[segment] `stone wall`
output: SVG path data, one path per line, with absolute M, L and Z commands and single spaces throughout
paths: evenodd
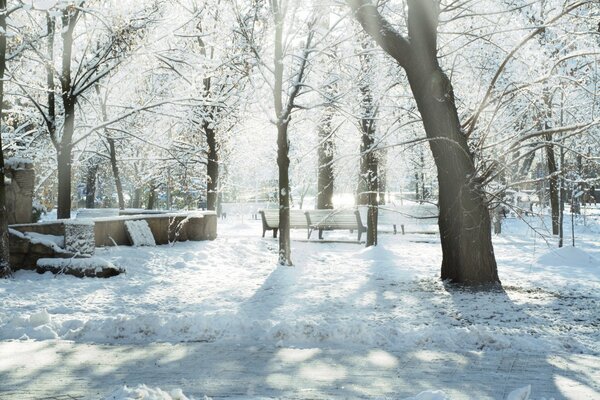
M 28 160 L 12 159 L 8 159 L 5 163 L 5 175 L 7 179 L 6 192 L 6 205 L 8 213 L 8 224 L 32 223 L 32 213 L 33 197 L 35 174 L 32 163 Z
M 119 245 L 131 245 L 130 241 L 126 233 L 125 225 L 125 221 L 130 220 L 146 220 L 153 235 L 157 245 L 166 244 L 175 241 L 182 241 L 191 240 L 195 241 L 210 240 L 215 240 L 217 233 L 217 218 L 215 213 L 211 212 L 204 212 L 202 213 L 195 213 L 188 216 L 179 214 L 168 214 L 146 215 L 127 216 L 100 218 L 94 219 L 96 244 L 97 247 Z

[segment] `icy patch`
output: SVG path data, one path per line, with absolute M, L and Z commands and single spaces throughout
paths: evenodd
M 537 261 L 540 264 L 548 266 L 586 267 L 594 267 L 598 268 L 600 266 L 600 262 L 583 250 L 576 247 L 568 246 L 554 250 L 539 257 Z
M 185 396 L 181 389 L 174 389 L 169 392 L 163 390 L 159 388 L 152 388 L 142 384 L 137 386 L 136 388 L 130 388 L 126 386 L 117 390 L 104 399 L 107 400 L 193 400 L 193 398 Z M 205 395 L 204 400 L 210 400 Z
M 155 246 L 156 244 L 155 240 L 149 227 L 147 221 L 143 220 L 137 220 L 133 221 L 125 221 L 126 230 L 130 239 L 134 247 L 143 246 Z

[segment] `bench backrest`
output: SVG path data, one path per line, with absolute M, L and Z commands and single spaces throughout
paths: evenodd
M 306 212 L 311 227 L 315 228 L 330 229 L 357 229 L 361 227 L 362 223 L 360 219 L 360 216 L 356 210 L 341 209 L 334 209 L 332 210 L 310 210 Z
M 266 223 L 268 228 L 279 228 L 279 209 L 266 209 L 260 211 L 261 215 L 264 218 L 262 223 Z M 308 225 L 305 213 L 303 210 L 290 210 L 290 228 L 307 228 Z

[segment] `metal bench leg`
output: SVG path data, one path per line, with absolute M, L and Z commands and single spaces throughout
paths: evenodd
M 393 234 L 396 235 L 397 233 L 397 228 L 396 224 L 393 224 Z
M 405 228 L 403 224 L 401 225 L 402 235 L 406 234 L 405 233 Z
M 360 242 L 362 234 L 362 230 L 360 229 L 358 229 L 358 242 Z
M 273 228 L 273 238 L 277 238 L 277 234 L 278 230 L 276 227 L 274 230 Z
M 319 239 L 323 240 L 321 239 L 323 239 L 322 233 L 323 235 L 323 229 L 319 229 Z

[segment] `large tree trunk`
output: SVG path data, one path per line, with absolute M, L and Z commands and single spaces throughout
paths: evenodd
M 210 125 L 209 121 L 204 120 L 203 127 L 208 145 L 207 164 L 207 171 L 206 184 L 207 192 L 206 196 L 207 200 L 207 210 L 217 211 L 218 191 L 219 167 L 219 158 L 217 146 L 216 132 Z
M 8 225 L 8 215 L 6 205 L 5 178 L 4 159 L 2 148 L 2 139 L 0 134 L 0 279 L 9 276 L 12 274 L 10 263 Z M 0 29 L 3 29 L 0 33 L 0 125 L 3 117 L 3 100 L 4 78 L 6 66 L 6 53 L 7 41 L 6 37 L 7 27 L 6 17 L 7 7 L 7 0 L 0 0 Z
M 334 159 L 334 144 L 332 132 L 332 125 L 333 109 L 328 107 L 323 112 L 318 130 L 318 138 L 319 142 L 318 151 L 318 165 L 317 188 L 317 209 L 333 209 L 334 177 L 333 163 Z
M 491 238 L 491 226 L 487 203 L 481 183 L 477 176 L 473 158 L 467 143 L 467 139 L 460 126 L 451 83 L 438 64 L 437 55 L 437 25 L 439 10 L 439 2 L 416 0 L 408 0 L 408 26 L 410 41 L 397 33 L 368 0 L 347 0 L 354 9 L 361 25 L 406 71 L 410 85 L 423 121 L 424 127 L 437 168 L 439 187 L 439 224 L 443 258 L 441 270 L 441 278 L 452 282 L 470 284 L 500 283 Z

